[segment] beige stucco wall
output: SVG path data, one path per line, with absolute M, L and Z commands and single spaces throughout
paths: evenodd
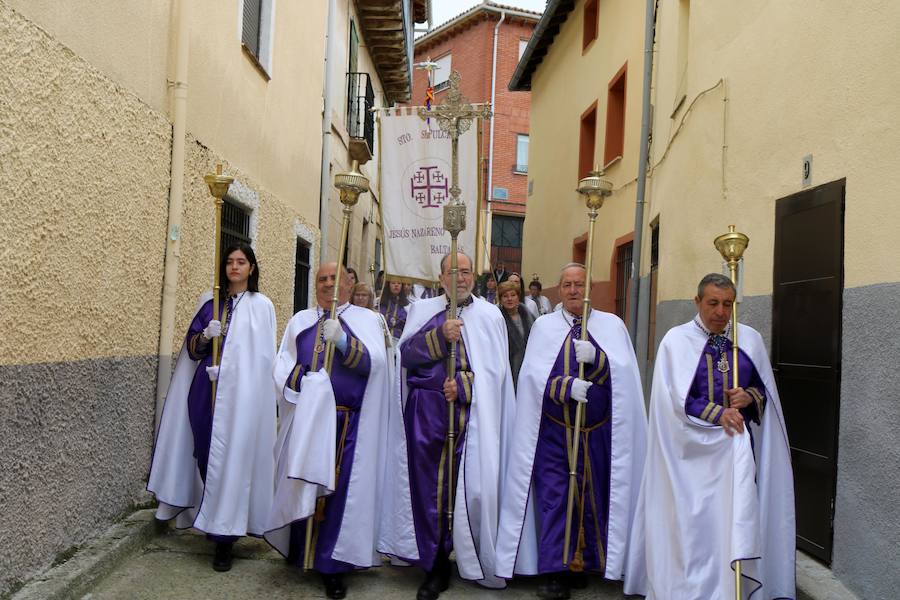
M 603 160 L 605 138 L 608 83 L 627 61 L 624 157 L 608 167 L 605 178 L 613 182 L 614 192 L 601 209 L 595 231 L 593 279 L 609 280 L 615 240 L 633 231 L 635 180 L 639 147 L 642 65 L 642 41 L 643 5 L 627 0 L 600 1 L 599 36 L 582 56 L 583 1 L 579 1 L 562 26 L 547 54 L 533 75 L 530 118 L 529 179 L 533 181 L 533 192 L 528 201 L 523 247 L 523 273 L 537 273 L 546 286 L 557 284 L 559 267 L 571 260 L 573 239 L 587 232 L 588 223 L 585 202 L 577 195 L 580 117 L 597 100 L 597 120 L 595 160 L 598 164 Z
M 57 555 L 86 540 L 133 506 L 143 493 L 151 449 L 163 255 L 168 197 L 171 131 L 167 120 L 135 94 L 108 77 L 7 4 L 0 2 L 0 240 L 0 275 L 5 283 L 0 291 L 0 501 L 0 597 L 51 563 Z
M 188 131 L 203 144 L 222 156 L 308 221 L 318 223 L 318 198 L 321 149 L 321 117 L 327 2 L 275 2 L 275 26 L 270 80 L 266 81 L 241 48 L 237 0 L 198 0 L 192 4 L 189 75 Z
M 167 120 L 129 91 L 117 85 L 8 6 L 0 2 L 0 236 L 4 240 L 0 270 L 8 285 L 0 286 L 0 364 L 22 364 L 117 356 L 145 356 L 154 354 L 159 332 L 159 301 L 169 179 L 170 129 Z
M 156 111 L 165 112 L 167 104 L 166 77 L 170 56 L 169 24 L 174 0 L 92 0 L 88 2 L 80 0 L 0 0 L 45 30 L 48 34 L 99 70 L 115 82 L 131 90 Z
M 7 2 L 0 2 L 0 235 L 5 242 L 0 253 L 0 274 L 8 284 L 0 288 L 0 458 L 0 597 L 47 566 L 59 555 L 95 535 L 143 496 L 153 436 L 163 265 L 169 201 L 172 130 L 166 107 L 168 43 L 172 34 L 168 3 Z M 315 249 L 318 244 L 318 195 L 324 7 L 278 2 L 272 80 L 266 83 L 240 50 L 236 2 L 227 2 L 232 18 L 209 29 L 204 19 L 227 3 L 192 3 L 188 128 L 173 352 L 177 352 L 200 293 L 211 286 L 213 266 L 213 203 L 202 177 L 220 163 L 236 178 L 237 200 L 252 208 L 253 241 L 261 264 L 261 288 L 275 303 L 279 334 L 292 313 L 296 239 L 300 231 Z
M 893 59 L 900 49 L 892 24 L 900 18 L 900 6 L 891 2 L 874 2 L 848 11 L 842 6 L 812 2 L 773 3 L 753 2 L 723 5 L 692 2 L 686 102 L 672 120 L 669 116 L 678 84 L 671 66 L 677 43 L 677 2 L 660 2 L 657 63 L 655 69 L 652 162 L 656 166 L 649 184 L 647 219 L 661 215 L 659 300 L 689 298 L 700 270 L 720 267 L 711 240 L 733 223 L 751 237 L 746 259 L 745 290 L 749 295 L 771 294 L 772 282 L 775 200 L 801 190 L 802 157 L 813 154 L 812 186 L 847 177 L 845 228 L 845 287 L 900 280 L 900 263 L 893 252 L 887 251 L 900 227 L 900 213 L 891 209 L 900 174 L 893 164 L 900 148 L 895 132 L 896 99 L 900 90 Z M 726 82 L 697 100 L 664 158 L 666 147 L 689 104 L 702 92 L 722 79 Z

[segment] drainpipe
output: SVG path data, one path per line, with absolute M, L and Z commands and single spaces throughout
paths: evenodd
M 646 185 L 646 168 L 648 163 L 651 110 L 651 93 L 653 48 L 655 25 L 655 14 L 656 0 L 646 0 L 643 82 L 641 135 L 637 181 L 634 232 L 632 274 L 629 286 L 631 301 L 628 311 L 628 328 L 635 347 L 638 325 L 639 286 Z
M 176 39 L 175 73 L 171 84 L 173 89 L 171 109 L 173 128 L 170 176 L 170 193 L 168 209 L 168 223 L 164 265 L 156 395 L 156 429 L 158 427 L 163 405 L 170 381 L 172 372 L 177 284 L 180 252 L 180 235 L 184 190 L 185 142 L 188 92 L 189 12 L 190 0 L 179 0 L 174 24 Z
M 322 129 L 322 145 L 320 179 L 320 209 L 319 213 L 320 247 L 319 261 L 322 265 L 326 260 L 331 182 L 330 177 L 330 170 L 332 127 L 333 91 L 334 70 L 333 65 L 336 54 L 336 26 L 337 4 L 336 0 L 329 0 L 327 22 L 327 36 L 324 81 L 324 94 Z
M 486 265 L 493 267 L 490 263 L 492 236 L 492 212 L 494 153 L 495 126 L 496 114 L 491 118 L 489 140 L 489 166 L 486 215 L 484 222 L 485 229 L 484 236 L 484 249 L 486 256 Z M 501 10 L 501 17 L 495 26 L 493 36 L 493 43 L 491 85 L 491 110 L 495 112 L 497 57 L 499 30 L 506 17 L 506 12 Z

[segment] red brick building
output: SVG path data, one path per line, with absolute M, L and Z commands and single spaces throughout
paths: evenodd
M 483 203 L 491 200 L 492 226 L 485 236 L 491 246 L 491 264 L 495 267 L 502 263 L 507 271 L 521 271 L 521 250 L 523 226 L 528 189 L 528 143 L 530 92 L 509 92 L 507 86 L 529 39 L 540 17 L 539 13 L 485 1 L 442 25 L 416 40 L 414 60 L 419 63 L 429 60 L 437 63 L 439 68 L 435 72 L 435 103 L 443 102 L 448 85 L 447 79 L 453 70 L 460 72 L 462 93 L 472 102 L 490 102 L 494 94 L 493 123 L 485 122 L 482 134 Z M 428 77 L 424 70 L 414 70 L 412 105 L 424 104 Z M 493 60 L 496 34 L 496 66 Z M 493 153 L 491 146 L 491 129 L 493 125 Z

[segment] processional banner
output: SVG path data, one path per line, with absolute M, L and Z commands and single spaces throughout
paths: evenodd
M 381 112 L 381 158 L 382 162 L 381 201 L 386 264 L 385 274 L 399 279 L 424 283 L 436 282 L 440 271 L 440 258 L 450 251 L 451 237 L 443 228 L 443 206 L 451 200 L 451 142 L 449 133 L 442 131 L 433 117 L 428 123 L 419 117 L 414 107 L 409 115 L 405 108 L 399 115 L 392 111 Z M 459 136 L 458 153 L 460 199 L 466 204 L 467 218 L 466 228 L 458 235 L 458 249 L 475 259 L 478 210 L 478 169 L 477 126 Z

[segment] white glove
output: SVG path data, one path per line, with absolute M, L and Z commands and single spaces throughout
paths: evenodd
M 211 320 L 201 334 L 207 339 L 211 339 L 220 336 L 222 327 L 220 320 Z
M 339 345 L 345 334 L 338 320 L 334 319 L 326 319 L 323 324 L 323 336 L 325 341 Z
M 205 368 L 208 375 L 210 381 L 213 382 L 217 381 L 219 375 L 219 371 L 220 367 L 218 366 L 209 366 Z
M 588 390 L 592 384 L 588 381 L 580 378 L 576 378 L 572 380 L 570 395 L 572 399 L 581 403 L 588 403 L 587 394 Z
M 577 362 L 582 363 L 594 363 L 596 358 L 596 349 L 590 341 L 574 340 L 576 359 Z

